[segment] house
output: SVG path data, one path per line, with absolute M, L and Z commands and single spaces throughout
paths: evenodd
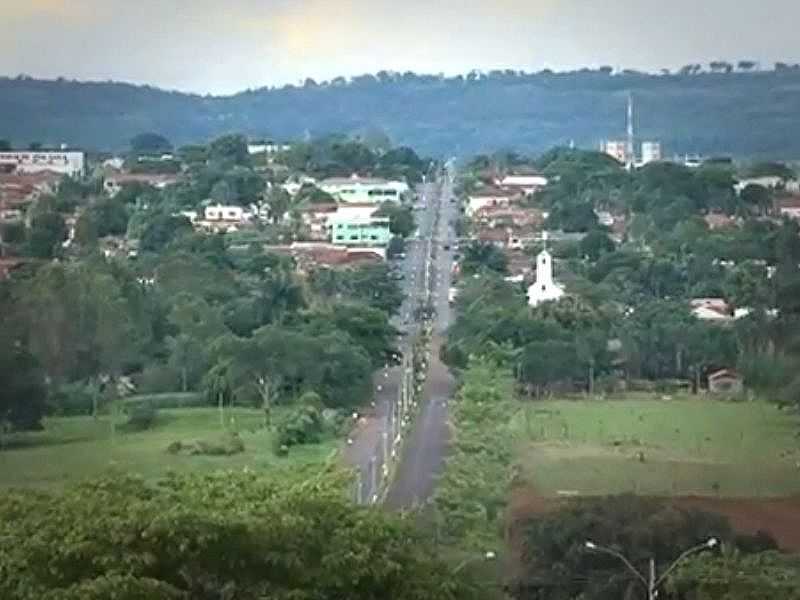
M 775 204 L 777 213 L 783 217 L 787 217 L 794 220 L 800 220 L 800 195 L 792 195 L 794 196 L 783 197 L 776 200 Z
M 110 197 L 113 197 L 121 191 L 124 186 L 136 184 L 148 185 L 160 190 L 175 184 L 180 180 L 177 176 L 160 174 L 129 174 L 114 174 L 106 177 L 103 184 L 103 188 Z
M 387 247 L 392 237 L 389 226 L 389 217 L 364 217 L 341 215 L 337 212 L 330 220 L 331 242 L 336 245 L 354 247 Z
M 302 272 L 308 272 L 316 266 L 335 267 L 345 267 L 368 263 L 376 263 L 385 261 L 385 249 L 376 247 L 362 248 L 350 248 L 329 243 L 311 242 L 295 242 L 290 245 L 280 246 L 268 246 L 269 251 L 293 257 L 296 261 L 298 270 Z
M 730 229 L 736 227 L 737 223 L 733 218 L 727 215 L 719 213 L 710 213 L 704 216 L 704 220 L 711 231 L 717 230 Z
M 324 204 L 310 204 L 298 210 L 303 223 L 307 229 L 312 240 L 322 241 L 329 239 L 329 219 L 338 212 L 339 205 L 326 203 Z
M 50 171 L 42 171 L 37 173 L 25 174 L 0 174 L 0 201 L 4 202 L 6 206 L 20 208 L 36 200 L 43 195 L 51 195 L 56 194 L 63 175 Z
M 520 192 L 528 196 L 533 195 L 537 192 L 546 187 L 548 183 L 548 179 L 540 175 L 516 175 L 510 174 L 500 179 L 496 180 L 496 185 L 500 187 Z
M 30 174 L 48 171 L 56 173 L 62 176 L 81 177 L 85 170 L 85 156 L 83 152 L 77 151 L 22 151 L 0 152 L 0 171 L 8 171 L 20 174 Z
M 272 155 L 290 150 L 291 146 L 285 143 L 277 143 L 268 139 L 267 141 L 256 141 L 248 143 L 248 153 L 251 155 L 261 154 Z
M 546 249 L 538 254 L 536 268 L 536 278 L 534 283 L 529 287 L 527 292 L 528 302 L 531 307 L 535 307 L 544 302 L 552 301 L 556 301 L 563 297 L 565 292 L 553 279 L 552 262 L 552 257 Z M 547 236 L 545 232 L 543 236 L 546 245 Z
M 721 323 L 726 323 L 733 320 L 733 310 L 723 298 L 697 298 L 690 301 L 691 313 L 698 319 L 703 321 Z
M 608 211 L 598 210 L 594 211 L 600 225 L 607 227 L 613 227 L 615 219 L 613 215 Z
M 230 206 L 217 204 L 205 207 L 202 220 L 196 221 L 195 225 L 204 230 L 209 232 L 224 233 L 232 233 L 237 231 L 252 218 L 252 214 L 245 211 L 241 206 Z
M 739 394 L 744 390 L 743 379 L 736 371 L 730 369 L 722 369 L 711 373 L 708 377 L 708 388 L 710 393 L 715 394 Z
M 783 189 L 792 192 L 800 191 L 800 182 L 793 180 L 788 180 L 778 176 L 764 176 L 760 177 L 746 178 L 738 181 L 734 187 L 738 195 L 749 185 L 756 185 L 773 190 Z
M 326 179 L 319 183 L 319 188 L 343 202 L 348 203 L 364 203 L 381 204 L 388 201 L 399 202 L 409 193 L 410 189 L 407 183 L 399 181 L 392 181 L 376 178 L 363 178 L 353 174 L 350 178 L 332 178 Z
M 473 213 L 472 220 L 492 227 L 505 226 L 516 228 L 535 229 L 541 227 L 546 219 L 544 212 L 538 209 L 516 207 L 512 206 L 486 206 Z
M 469 195 L 465 212 L 467 216 L 471 218 L 479 211 L 488 207 L 508 207 L 511 203 L 521 199 L 521 194 L 517 191 L 490 186 L 486 186 L 477 190 Z

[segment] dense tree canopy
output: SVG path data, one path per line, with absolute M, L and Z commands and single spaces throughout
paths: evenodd
M 298 482 L 298 474 L 286 473 L 284 477 L 266 478 L 246 473 L 222 473 L 203 477 L 172 477 L 153 485 L 125 477 L 88 482 L 60 493 L 8 492 L 0 496 L 0 596 L 8 600 L 76 600 L 117 598 L 121 600 L 227 598 L 250 599 L 330 598 L 435 600 L 477 598 L 477 588 L 462 575 L 449 575 L 449 567 L 437 556 L 434 546 L 407 523 L 378 511 L 358 508 L 347 502 L 336 484 L 324 479 L 315 484 Z

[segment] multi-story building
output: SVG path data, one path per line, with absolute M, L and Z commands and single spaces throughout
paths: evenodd
M 336 215 L 330 219 L 331 242 L 336 245 L 356 247 L 387 246 L 392 236 L 389 225 L 389 217 L 352 217 Z
M 618 140 L 606 140 L 601 146 L 601 150 L 621 163 L 626 165 L 627 159 L 627 142 Z
M 11 152 L 0 152 L 0 171 L 4 170 L 24 174 L 37 173 L 48 171 L 73 177 L 81 177 L 85 170 L 85 156 L 83 152 L 77 151 L 13 151 Z
M 321 182 L 318 187 L 343 203 L 367 203 L 380 204 L 387 201 L 400 202 L 403 196 L 409 192 L 409 187 L 407 183 L 399 181 L 391 181 L 375 178 L 363 178 L 355 176 L 348 178 L 330 178 Z
M 662 160 L 662 151 L 660 142 L 654 141 L 646 141 L 641 143 L 641 164 L 645 165 L 654 162 L 658 162 Z

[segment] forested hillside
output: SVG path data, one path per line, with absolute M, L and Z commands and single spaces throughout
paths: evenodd
M 236 130 L 251 135 L 289 139 L 332 132 L 352 133 L 366 129 L 386 131 L 395 143 L 412 145 L 424 154 L 467 154 L 503 148 L 532 152 L 573 141 L 580 146 L 595 147 L 602 139 L 624 136 L 626 94 L 631 91 L 636 99 L 638 130 L 643 138 L 661 139 L 666 152 L 790 158 L 800 157 L 800 119 L 796 118 L 800 99 L 800 69 L 786 68 L 773 71 L 655 75 L 632 72 L 613 75 L 606 70 L 528 74 L 506 71 L 452 78 L 386 73 L 320 83 L 309 80 L 302 86 L 248 91 L 229 97 L 204 97 L 116 83 L 89 83 L 33 80 L 28 78 L 0 79 L 0 138 L 9 138 L 19 146 L 35 141 L 54 144 L 64 142 L 93 149 L 119 149 L 127 146 L 128 139 L 143 131 L 159 131 L 177 143 L 198 141 Z

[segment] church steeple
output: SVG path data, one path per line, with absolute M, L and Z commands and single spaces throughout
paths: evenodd
M 544 244 L 544 248 L 538 255 L 536 261 L 536 282 L 528 288 L 528 297 L 529 305 L 535 306 L 542 302 L 557 300 L 564 295 L 563 289 L 554 282 L 553 277 L 552 257 L 547 250 L 547 241 L 548 237 L 547 232 L 543 232 L 542 237 Z

